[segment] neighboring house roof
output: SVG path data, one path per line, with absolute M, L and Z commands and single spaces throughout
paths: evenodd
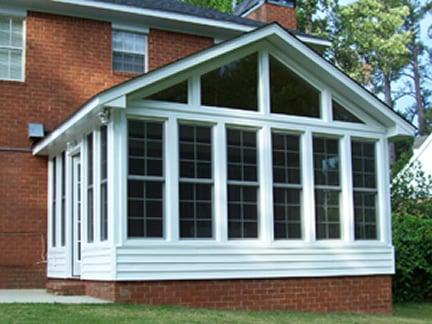
M 48 154 L 47 150 L 51 145 L 62 144 L 62 137 L 73 133 L 70 129 L 76 126 L 88 122 L 105 107 L 126 108 L 126 96 L 136 91 L 186 71 L 198 65 L 219 57 L 223 55 L 260 41 L 266 41 L 275 46 L 285 53 L 290 53 L 297 63 L 308 67 L 320 75 L 323 82 L 331 84 L 334 89 L 351 97 L 372 116 L 388 127 L 388 136 L 406 135 L 410 136 L 414 135 L 415 127 L 399 116 L 392 110 L 376 97 L 310 48 L 293 35 L 288 32 L 277 23 L 273 23 L 247 33 L 186 57 L 145 74 L 103 91 L 89 100 L 74 114 L 34 147 L 33 154 Z M 84 127 L 78 126 L 77 129 L 84 129 Z
M 415 162 L 421 162 L 423 170 L 427 175 L 432 175 L 432 134 L 427 137 L 419 147 L 414 147 L 413 151 L 413 155 L 410 160 L 404 168 L 399 172 L 398 176 L 402 174 Z

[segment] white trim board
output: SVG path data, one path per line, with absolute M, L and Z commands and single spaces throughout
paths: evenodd
M 33 154 L 47 154 L 48 147 L 59 140 L 77 124 L 98 113 L 104 106 L 120 97 L 130 94 L 140 89 L 189 70 L 199 65 L 222 56 L 231 52 L 238 51 L 248 46 L 255 46 L 256 42 L 267 41 L 283 52 L 289 53 L 293 63 L 321 75 L 320 81 L 331 88 L 335 88 L 340 93 L 344 93 L 362 106 L 371 115 L 388 128 L 388 136 L 414 136 L 415 128 L 388 108 L 385 104 L 316 53 L 291 34 L 275 23 L 256 30 L 179 60 L 173 63 L 102 92 L 87 103 L 74 115 L 34 147 Z

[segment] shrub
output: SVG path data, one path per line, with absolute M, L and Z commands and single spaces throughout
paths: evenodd
M 396 251 L 396 274 L 393 281 L 394 291 L 394 299 L 399 302 L 404 301 L 420 301 L 432 297 L 432 219 L 422 218 L 415 216 L 395 213 L 393 216 L 393 241 Z
M 396 273 L 393 283 L 395 301 L 420 301 L 432 297 L 432 178 L 425 175 L 419 163 L 414 163 L 402 171 L 394 180 L 392 185 L 393 231 L 393 241 L 396 252 Z

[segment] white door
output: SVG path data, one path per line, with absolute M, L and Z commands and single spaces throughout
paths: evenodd
M 72 221 L 72 254 L 73 276 L 80 276 L 81 272 L 81 206 L 81 164 L 80 155 L 73 155 L 72 162 Z

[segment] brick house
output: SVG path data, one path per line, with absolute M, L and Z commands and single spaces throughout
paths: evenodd
M 0 131 L 0 288 L 22 288 L 45 287 L 59 293 L 83 293 L 116 301 L 218 308 L 329 311 L 391 312 L 391 276 L 394 272 L 394 252 L 391 241 L 388 142 L 398 136 L 412 136 L 415 128 L 318 54 L 329 42 L 296 31 L 294 1 L 243 1 L 231 16 L 173 1 L 119 0 L 4 0 L 0 5 L 0 88 L 2 117 Z M 37 135 L 43 125 L 44 136 Z

